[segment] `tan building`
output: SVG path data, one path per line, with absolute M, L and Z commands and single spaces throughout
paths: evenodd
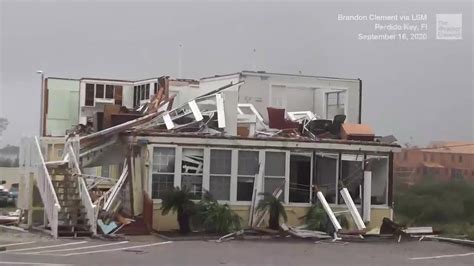
M 422 177 L 431 177 L 437 180 L 446 181 L 455 179 L 474 180 L 474 142 L 447 142 L 440 141 L 433 142 L 425 148 L 410 148 L 402 149 L 402 152 L 396 154 L 394 160 L 394 165 L 395 175 L 409 184 L 413 184 L 420 181 Z

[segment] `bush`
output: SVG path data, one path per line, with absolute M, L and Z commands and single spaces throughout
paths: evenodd
M 221 205 L 215 200 L 214 200 L 210 194 L 206 192 L 202 200 L 197 204 L 196 209 L 196 214 L 193 218 L 193 224 L 196 228 L 200 228 L 205 231 L 211 233 L 225 234 L 231 232 L 235 231 L 240 230 L 241 227 L 240 222 L 241 218 L 226 204 Z
M 425 179 L 419 184 L 411 187 L 407 187 L 397 184 L 395 191 L 395 202 L 394 209 L 396 221 L 409 226 L 432 226 L 449 234 L 466 234 L 474 232 L 474 183 L 463 180 L 452 180 L 448 182 L 437 182 L 429 179 Z

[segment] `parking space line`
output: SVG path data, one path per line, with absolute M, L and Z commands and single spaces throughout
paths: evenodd
M 75 245 L 86 243 L 89 241 L 81 241 L 79 242 L 71 242 L 62 244 L 47 246 L 36 247 L 20 249 L 10 250 L 4 251 L 0 251 L 0 253 L 8 253 L 21 251 L 34 250 L 48 248 L 64 246 Z
M 13 265 L 36 265 L 53 266 L 63 266 L 74 265 L 72 264 L 60 264 L 44 263 L 26 262 L 20 262 L 4 261 L 0 261 L 0 264 Z
M 94 248 L 99 247 L 104 247 L 108 246 L 124 244 L 130 242 L 128 241 L 120 241 L 122 242 L 117 242 L 105 244 L 95 245 L 80 247 L 64 249 L 48 250 L 40 251 L 36 252 L 18 253 L 15 254 L 28 255 L 38 255 L 44 253 L 62 252 L 67 251 L 77 250 Z
M 154 246 L 168 244 L 173 242 L 171 241 L 165 241 L 167 242 L 162 242 L 149 244 L 133 246 L 124 247 L 120 248 L 109 249 L 101 250 L 88 251 L 86 252 L 72 253 L 61 255 L 64 256 L 69 256 L 80 255 L 98 253 L 110 252 L 128 249 L 138 248 Z
M 16 243 L 4 244 L 0 244 L 0 247 L 17 246 L 15 245 L 25 245 L 34 243 L 37 241 L 32 241 L 30 242 L 24 242 Z
M 420 257 L 410 258 L 410 260 L 420 260 L 437 259 L 443 258 L 458 257 L 462 257 L 467 256 L 474 255 L 474 252 L 470 252 L 472 253 L 457 254 L 443 255 L 427 257 Z

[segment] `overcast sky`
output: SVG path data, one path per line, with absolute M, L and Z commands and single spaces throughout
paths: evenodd
M 178 44 L 183 43 L 183 78 L 194 78 L 234 72 L 255 67 L 268 72 L 297 73 L 312 75 L 357 78 L 363 79 L 363 95 L 362 120 L 373 127 L 378 135 L 394 134 L 402 143 L 410 141 L 422 145 L 432 140 L 474 140 L 473 37 L 473 1 L 437 3 L 423 2 L 409 5 L 407 1 L 391 2 L 342 2 L 260 3 L 238 2 L 233 3 L 191 2 L 169 3 L 164 2 L 110 1 L 105 2 L 91 1 L 0 1 L 1 32 L 0 45 L 1 66 L 0 73 L 0 116 L 8 117 L 10 124 L 0 145 L 18 144 L 20 136 L 35 134 L 38 130 L 40 78 L 34 71 L 42 69 L 47 76 L 76 78 L 85 77 L 102 77 L 122 79 L 137 79 L 167 75 L 176 77 L 178 70 Z M 374 22 L 337 21 L 338 14 L 351 15 L 368 15 L 374 13 L 383 15 L 427 13 L 428 41 L 357 41 L 357 33 L 373 33 Z M 436 13 L 462 13 L 462 40 L 450 41 L 435 39 Z

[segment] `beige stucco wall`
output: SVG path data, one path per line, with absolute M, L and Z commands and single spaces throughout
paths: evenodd
M 165 231 L 178 229 L 178 225 L 176 219 L 176 214 L 170 213 L 165 216 L 161 215 L 161 204 L 157 203 L 159 204 L 154 204 L 153 221 L 153 229 L 157 231 Z M 303 219 L 299 219 L 307 213 L 309 207 L 286 206 L 286 210 L 288 218 L 287 224 L 293 226 L 303 225 Z M 385 217 L 391 218 L 391 210 L 388 208 L 372 208 L 371 213 L 371 222 L 367 224 L 367 229 L 370 230 L 374 228 L 379 228 L 382 223 L 382 219 Z M 242 226 L 246 227 L 249 215 L 249 206 L 237 206 L 235 205 L 230 207 L 242 218 Z M 351 218 L 347 217 L 350 222 L 350 229 L 354 229 L 354 225 L 351 222 Z M 334 208 L 333 211 L 343 210 L 342 209 Z

